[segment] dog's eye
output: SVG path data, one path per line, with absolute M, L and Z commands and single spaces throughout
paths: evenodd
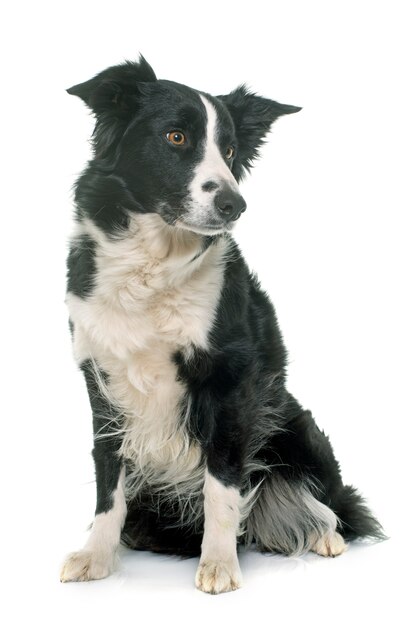
M 166 132 L 166 137 L 169 142 L 176 146 L 180 146 L 185 144 L 186 140 L 186 136 L 180 131 L 175 130 L 167 133 Z
M 229 160 L 234 156 L 235 150 L 232 146 L 229 146 L 226 151 L 225 156 L 226 159 Z

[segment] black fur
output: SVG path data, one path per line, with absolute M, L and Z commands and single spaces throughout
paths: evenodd
M 273 306 L 254 275 L 250 273 L 237 245 L 230 239 L 230 250 L 225 267 L 224 284 L 209 339 L 209 349 L 196 348 L 191 359 L 178 351 L 171 356 L 177 367 L 177 376 L 186 387 L 191 404 L 190 435 L 201 444 L 206 463 L 211 473 L 226 485 L 236 486 L 244 493 L 254 486 L 278 476 L 295 486 L 302 483 L 313 486 L 315 497 L 339 515 L 339 532 L 349 539 L 366 536 L 376 538 L 384 536 L 380 526 L 353 487 L 343 485 L 339 467 L 328 438 L 316 425 L 309 411 L 305 411 L 285 388 L 286 354 Z M 89 218 L 109 238 L 122 238 L 133 213 L 157 213 L 170 225 L 185 215 L 188 190 L 194 166 L 201 159 L 206 119 L 206 113 L 197 91 L 170 81 L 159 80 L 143 57 L 139 63 L 128 63 L 110 68 L 88 81 L 67 91 L 81 97 L 97 117 L 94 135 L 95 154 L 76 186 L 77 218 Z M 220 125 L 217 141 L 222 154 L 232 145 L 236 152 L 228 164 L 237 181 L 251 167 L 266 134 L 279 116 L 301 110 L 255 95 L 242 86 L 229 95 L 216 97 L 203 94 L 215 107 Z M 202 534 L 202 520 L 198 518 L 190 525 L 181 525 L 179 502 L 159 503 L 151 491 L 144 490 L 130 501 L 123 534 L 124 541 L 133 548 L 189 555 L 199 553 Z M 113 437 L 97 437 L 94 450 L 97 478 L 97 513 L 111 509 L 111 494 L 117 483 L 122 465 L 116 451 L 120 441 Z M 94 243 L 85 238 L 71 249 L 68 260 L 68 291 L 87 299 L 94 289 L 95 259 Z M 101 394 L 91 361 L 82 364 L 92 405 L 95 433 L 105 433 L 108 419 L 117 419 L 115 410 Z M 168 128 L 185 129 L 191 140 L 179 149 L 167 144 L 164 132 Z M 200 254 L 228 233 L 204 237 Z M 216 192 L 216 182 L 206 181 L 203 192 Z
M 95 261 L 95 252 L 96 244 L 91 238 L 86 235 L 82 235 L 72 245 L 67 260 L 67 290 L 80 297 L 85 297 L 94 290 L 96 266 Z
M 118 414 L 109 404 L 107 400 L 103 395 L 97 380 L 97 373 L 92 362 L 89 358 L 83 362 L 81 366 L 85 379 L 89 396 L 93 419 L 94 441 L 93 455 L 96 474 L 97 497 L 95 514 L 105 513 L 113 507 L 113 493 L 117 486 L 122 465 L 121 460 L 117 452 L 120 445 L 119 437 L 113 436 L 112 431 L 118 420 Z M 106 373 L 101 370 L 98 374 L 98 378 L 105 381 Z

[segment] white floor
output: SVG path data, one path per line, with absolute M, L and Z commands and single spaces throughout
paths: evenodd
M 353 544 L 342 557 L 327 559 L 310 553 L 299 559 L 264 555 L 250 551 L 240 555 L 245 587 L 237 591 L 219 596 L 206 595 L 194 588 L 193 580 L 197 564 L 197 559 L 180 560 L 172 557 L 121 550 L 120 569 L 108 579 L 85 583 L 59 583 L 59 550 L 62 539 L 58 539 L 47 547 L 40 543 L 27 551 L 29 561 L 23 568 L 21 559 L 15 559 L 16 570 L 8 580 L 9 591 L 5 598 L 10 610 L 6 624 L 22 624 L 34 619 L 35 623 L 56 624 L 163 624 L 255 624 L 265 623 L 298 625 L 355 624 L 395 624 L 406 625 L 412 623 L 411 553 L 406 567 L 405 546 L 393 539 L 376 545 Z

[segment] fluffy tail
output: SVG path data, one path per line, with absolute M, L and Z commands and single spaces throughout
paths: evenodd
M 376 540 L 384 540 L 388 538 L 385 534 L 381 525 L 371 512 L 365 503 L 365 501 L 355 488 L 350 485 L 345 485 L 337 504 L 335 512 L 341 522 L 338 529 L 340 533 L 346 540 L 350 540 L 367 537 Z

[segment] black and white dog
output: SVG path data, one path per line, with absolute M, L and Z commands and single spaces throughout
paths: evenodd
M 327 557 L 343 553 L 346 539 L 383 536 L 382 529 L 353 487 L 344 485 L 329 440 L 285 387 L 286 354 L 271 302 L 249 270 L 230 232 L 246 206 L 237 184 L 258 155 L 258 149 L 276 118 L 300 109 L 257 96 L 241 86 L 228 95 L 215 97 L 175 82 L 160 80 L 142 56 L 138 62 L 128 62 L 105 70 L 92 79 L 67 90 L 87 103 L 97 118 L 93 137 L 94 155 L 76 185 L 76 230 L 69 251 L 67 297 L 75 357 L 85 376 L 93 414 L 97 499 L 95 519 L 85 548 L 67 557 L 61 573 L 61 581 L 81 581 L 103 578 L 112 572 L 120 539 L 130 548 L 183 555 L 201 555 L 196 577 L 196 587 L 211 594 L 234 590 L 242 585 L 236 544 L 254 544 L 259 550 L 295 555 L 311 550 Z

